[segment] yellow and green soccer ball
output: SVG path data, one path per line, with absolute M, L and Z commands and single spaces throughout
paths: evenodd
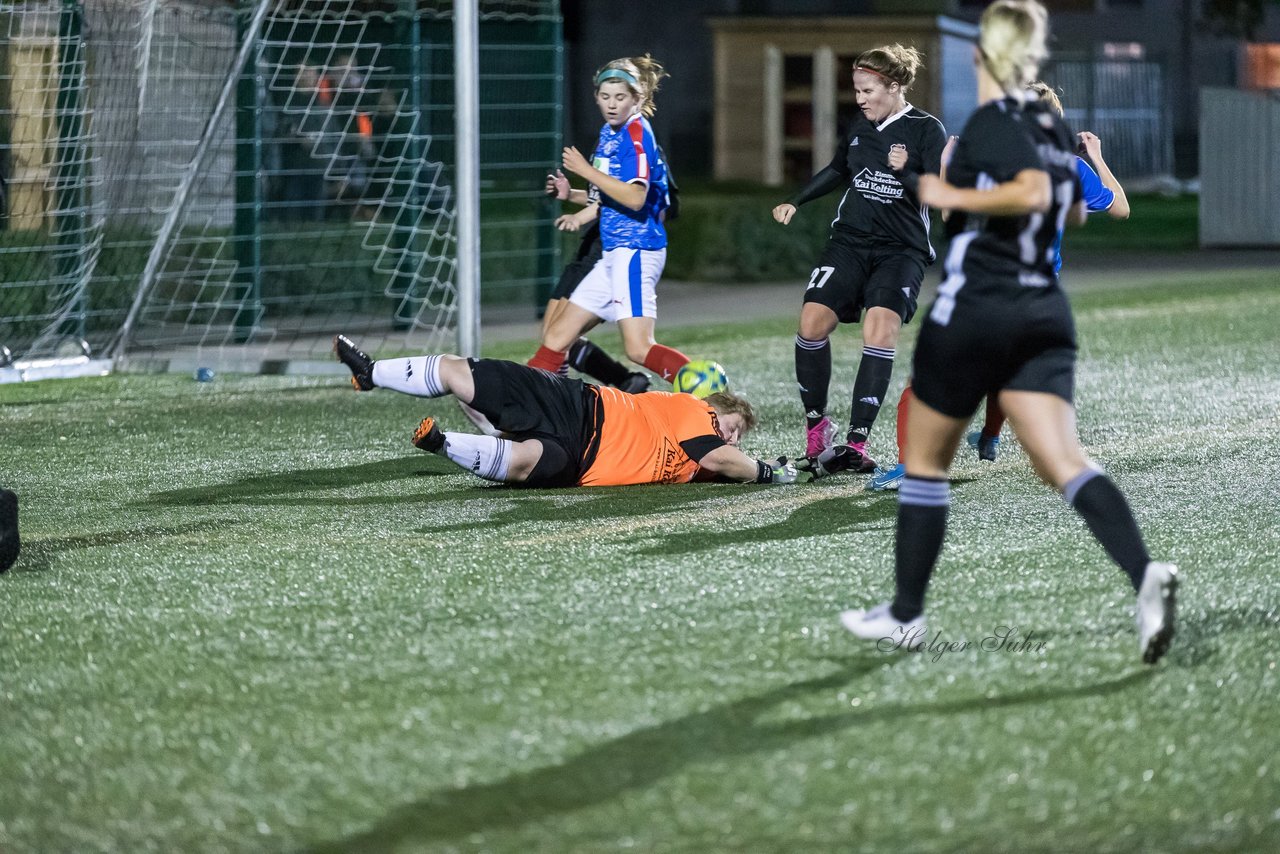
M 673 380 L 673 391 L 690 394 L 697 398 L 702 399 L 716 393 L 726 391 L 728 387 L 728 379 L 723 367 L 716 362 L 708 360 L 691 360 L 679 370 Z

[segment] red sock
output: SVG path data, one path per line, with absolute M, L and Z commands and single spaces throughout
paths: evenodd
M 987 396 L 985 421 L 981 432 L 983 437 L 988 438 L 998 437 L 1006 419 L 995 394 Z
M 544 346 L 540 346 L 537 352 L 526 364 L 531 367 L 546 370 L 552 373 L 557 373 L 564 364 L 567 355 L 567 351 L 558 351 L 550 349 Z
M 657 374 L 664 380 L 671 381 L 680 368 L 690 361 L 689 357 L 677 350 L 655 343 L 647 352 L 643 361 L 643 366 Z
M 897 406 L 897 429 L 898 458 L 901 463 L 905 458 L 909 403 L 913 396 L 912 387 L 909 383 L 903 390 Z

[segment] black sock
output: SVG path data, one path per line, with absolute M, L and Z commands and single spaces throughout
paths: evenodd
M 879 412 L 891 378 L 895 349 L 864 346 L 862 357 L 854 385 L 850 424 L 847 440 L 850 444 L 866 441 Z
M 908 622 L 923 613 L 925 593 L 942 546 L 945 533 L 949 501 L 949 481 L 906 476 L 900 485 L 895 554 L 896 572 L 896 595 L 890 610 L 896 620 Z
M 579 338 L 569 347 L 567 361 L 577 370 L 609 385 L 620 385 L 630 377 L 631 372 L 628 367 L 612 358 L 598 346 L 584 338 Z
M 795 359 L 796 375 L 802 403 L 806 411 L 806 422 L 809 429 L 815 427 L 825 416 L 832 369 L 832 360 L 829 338 L 818 340 L 809 340 L 797 335 L 795 341 Z
M 1088 469 L 1067 483 L 1063 490 L 1063 497 L 1082 517 L 1093 534 L 1109 555 L 1129 577 L 1135 590 L 1139 588 L 1150 558 L 1135 519 L 1123 494 L 1109 478 L 1095 469 Z
M 10 490 L 0 488 L 0 572 L 6 571 L 16 560 L 20 551 L 20 540 L 18 524 L 18 496 Z

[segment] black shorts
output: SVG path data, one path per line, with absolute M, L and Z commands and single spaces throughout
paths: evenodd
M 476 392 L 469 406 L 485 415 L 496 428 L 517 440 L 536 439 L 544 443 L 554 443 L 564 450 L 568 462 L 558 471 L 540 473 L 538 478 L 525 481 L 523 486 L 572 486 L 594 461 L 599 439 L 598 422 L 601 418 L 598 394 L 580 381 L 561 377 L 542 370 L 502 360 L 469 359 Z
M 988 394 L 1004 389 L 1048 393 L 1072 403 L 1076 354 L 1075 328 L 1067 299 L 1059 287 L 1022 287 L 1013 281 L 997 291 L 961 288 L 950 305 L 947 296 L 940 292 L 923 323 L 913 358 L 913 393 L 926 405 L 953 418 L 969 418 Z
M 866 307 L 884 307 L 897 313 L 905 325 L 915 313 L 926 262 L 915 252 L 900 246 L 855 243 L 852 237 L 833 230 L 817 266 L 813 271 L 804 295 L 804 303 L 817 303 L 831 309 L 841 323 L 857 323 Z
M 583 279 L 603 256 L 603 249 L 598 222 L 591 226 L 584 235 L 574 256 L 566 265 L 555 288 L 548 299 L 568 299 Z

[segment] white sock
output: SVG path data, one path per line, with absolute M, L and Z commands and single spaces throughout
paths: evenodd
M 372 371 L 372 378 L 375 386 L 389 389 L 416 396 L 432 398 L 447 394 L 439 375 L 440 355 L 418 357 L 375 360 Z
M 493 481 L 507 481 L 508 465 L 512 454 L 514 443 L 510 440 L 457 432 L 444 432 L 445 442 L 443 451 L 452 461 L 479 477 Z

